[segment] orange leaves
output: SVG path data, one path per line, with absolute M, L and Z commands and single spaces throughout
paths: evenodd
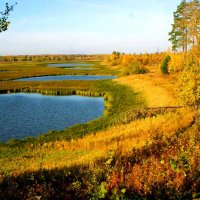
M 142 188 L 142 183 L 141 178 L 143 175 L 142 170 L 140 165 L 135 165 L 132 169 L 131 173 L 128 178 L 128 186 L 130 189 L 134 189 L 133 188 L 138 191 L 140 191 Z

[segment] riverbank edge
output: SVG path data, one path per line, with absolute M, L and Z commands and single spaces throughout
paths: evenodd
M 36 144 L 39 143 L 44 143 L 50 141 L 65 139 L 65 140 L 69 140 L 81 137 L 94 131 L 104 130 L 105 129 L 113 124 L 113 119 L 120 118 L 122 111 L 124 112 L 130 110 L 132 106 L 129 105 L 127 109 L 121 109 L 124 103 L 127 104 L 127 101 L 133 101 L 128 104 L 133 103 L 133 107 L 137 107 L 134 103 L 132 98 L 127 98 L 133 95 L 137 96 L 138 94 L 134 93 L 134 91 L 127 86 L 121 85 L 117 85 L 111 80 L 106 80 L 102 81 L 98 81 L 98 83 L 95 83 L 91 89 L 83 89 L 78 90 L 74 89 L 58 90 L 51 90 L 35 88 L 24 88 L 18 89 L 18 88 L 6 90 L 1 90 L 0 94 L 23 93 L 38 93 L 44 95 L 63 96 L 74 95 L 94 97 L 104 97 L 104 104 L 105 108 L 103 116 L 96 119 L 90 121 L 84 124 L 79 124 L 69 127 L 64 130 L 59 131 L 55 131 L 51 130 L 47 133 L 41 134 L 40 136 L 27 138 L 19 140 L 17 139 L 12 139 L 5 143 L 0 142 L 0 145 L 17 146 L 24 144 L 23 146 L 32 143 Z M 126 101 L 121 101 L 120 96 L 124 99 Z M 118 124 L 121 122 L 116 120 Z M 138 106 L 143 107 L 145 106 Z

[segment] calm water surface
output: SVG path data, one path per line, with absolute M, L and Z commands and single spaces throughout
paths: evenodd
M 54 64 L 48 64 L 49 67 L 88 67 L 95 66 L 93 64 L 85 63 L 63 63 L 59 64 L 61 63 L 58 63 Z
M 74 67 L 67 67 L 62 69 L 71 70 L 92 70 L 92 68 L 88 68 Z
M 69 96 L 45 96 L 38 94 L 28 94 L 21 93 L 17 94 L 6 94 L 0 95 L 0 141 L 5 142 L 13 138 L 21 139 L 30 136 L 36 136 L 43 133 L 47 132 L 50 130 L 61 130 L 73 125 L 80 123 L 85 123 L 89 121 L 99 117 L 103 115 L 104 107 L 104 102 L 103 98 L 99 97 L 95 97 Z
M 16 81 L 47 81 L 64 80 L 100 80 L 109 79 L 113 79 L 116 77 L 114 76 L 106 76 L 90 75 L 63 75 L 61 76 L 46 76 L 36 77 L 24 78 L 14 80 Z

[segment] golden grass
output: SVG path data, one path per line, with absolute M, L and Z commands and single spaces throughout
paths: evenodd
M 164 115 L 160 115 L 156 117 L 148 118 L 143 119 L 134 121 L 129 124 L 125 125 L 120 125 L 113 127 L 108 130 L 99 132 L 95 134 L 86 136 L 84 138 L 75 140 L 68 142 L 62 141 L 64 142 L 53 143 L 58 149 L 62 146 L 62 149 L 73 151 L 82 150 L 87 150 L 103 151 L 107 152 L 107 151 L 116 149 L 121 148 L 123 154 L 124 154 L 132 150 L 132 148 L 139 148 L 144 146 L 147 142 L 150 144 L 153 138 L 159 135 L 165 135 L 165 137 L 169 137 L 173 136 L 178 129 L 183 127 L 188 126 L 193 119 L 194 113 L 185 108 L 181 110 L 176 112 L 177 113 L 169 112 Z
M 77 89 L 82 89 L 89 90 L 96 81 L 90 82 L 92 81 L 88 81 L 70 80 L 66 80 L 62 81 L 23 81 L 15 81 L 17 82 L 11 81 L 2 81 L 0 85 L 0 91 L 6 90 L 21 89 L 27 88 L 32 89 L 52 90 L 59 90 L 72 89 L 76 90 Z
M 96 159 L 105 158 L 109 155 L 109 150 L 121 150 L 122 155 L 130 154 L 133 148 L 140 148 L 146 145 L 151 145 L 154 138 L 161 135 L 168 138 L 174 135 L 180 128 L 187 127 L 191 122 L 193 120 L 194 114 L 191 110 L 184 108 L 176 112 L 169 112 L 163 115 L 159 115 L 156 117 L 142 119 L 134 121 L 129 124 L 112 127 L 105 131 L 100 131 L 76 140 L 66 141 L 61 141 L 46 143 L 39 147 L 33 147 L 29 149 L 19 157 L 5 158 L 0 160 L 1 166 L 1 170 L 14 173 L 22 173 L 26 171 L 34 171 L 41 168 L 50 169 L 60 168 L 77 164 L 91 164 L 95 162 Z
M 151 66 L 147 68 L 150 70 L 150 73 L 145 74 L 133 75 L 125 77 L 122 77 L 115 80 L 118 84 L 124 84 L 130 86 L 135 91 L 142 93 L 147 103 L 148 108 L 149 107 L 159 107 L 172 106 L 176 106 L 179 104 L 177 99 L 176 88 L 176 82 L 174 78 L 170 76 L 165 75 L 165 76 L 159 73 L 159 66 L 155 66 L 153 67 Z
M 40 64 L 18 63 L 7 63 L 5 64 L 1 64 L 0 66 L 0 70 L 7 70 L 5 71 L 0 73 L 0 80 L 7 80 L 20 78 L 25 77 L 39 76 L 46 75 L 64 75 L 68 73 L 65 69 L 61 68 L 45 67 L 44 65 Z
M 137 120 L 125 125 L 119 125 L 112 127 L 105 131 L 97 132 L 80 139 L 69 141 L 71 142 L 62 141 L 46 143 L 39 147 L 28 148 L 27 151 L 18 157 L 14 158 L 5 158 L 0 161 L 2 171 L 22 173 L 26 171 L 33 171 L 42 168 L 49 169 L 60 168 L 77 164 L 84 164 L 93 163 L 98 159 L 107 157 L 110 150 L 121 150 L 123 155 L 132 151 L 133 148 L 140 148 L 152 142 L 154 137 L 161 135 L 166 137 L 170 137 L 174 135 L 178 129 L 188 126 L 191 122 L 193 120 L 194 114 L 191 110 L 184 108 L 176 112 L 170 112 L 154 117 Z M 174 84 L 175 82 L 173 78 L 169 76 L 164 76 L 158 73 L 158 67 L 150 67 L 151 72 L 147 74 L 135 75 L 119 78 L 114 81 L 118 84 L 124 84 L 130 86 L 134 90 L 142 93 L 147 102 L 147 106 L 150 107 L 177 106 L 176 92 L 174 88 Z M 68 84 L 67 80 L 65 86 L 69 85 Z

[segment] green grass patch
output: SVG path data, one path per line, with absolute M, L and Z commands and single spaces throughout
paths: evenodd
M 0 81 L 6 81 L 15 79 L 31 77 L 42 76 L 63 75 L 117 75 L 117 71 L 114 71 L 110 69 L 106 66 L 102 64 L 99 62 L 86 62 L 93 65 L 93 66 L 89 67 L 93 70 L 88 70 L 80 69 L 82 70 L 70 69 L 65 69 L 61 67 L 48 67 L 48 63 L 42 62 L 44 63 L 32 62 L 23 62 L 17 63 L 19 62 L 14 62 L 12 63 L 1 63 L 0 66 Z M 69 62 L 70 63 L 73 61 Z M 63 62 L 66 63 L 68 62 Z

